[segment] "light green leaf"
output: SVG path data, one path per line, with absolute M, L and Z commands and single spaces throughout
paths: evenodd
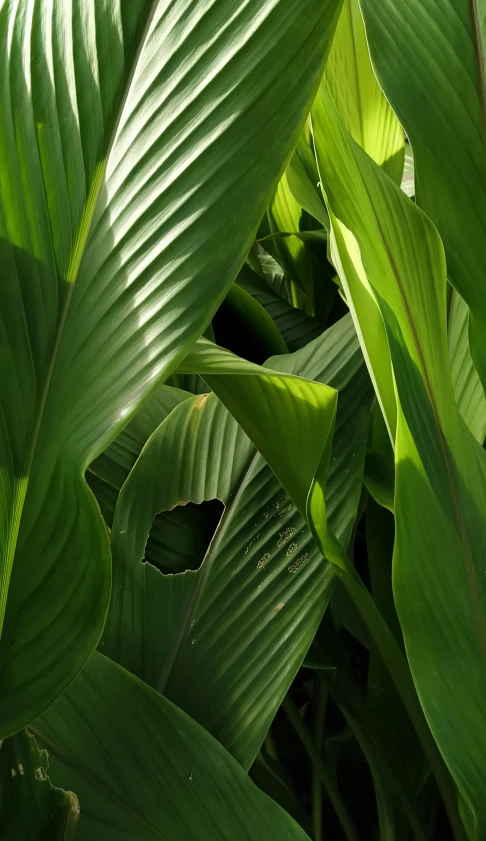
M 181 363 L 181 370 L 196 371 L 202 375 L 241 426 L 264 457 L 300 512 L 305 515 L 307 495 L 317 469 L 331 444 L 336 410 L 337 394 L 332 388 L 292 374 L 281 375 L 270 369 L 252 364 L 205 340 L 200 340 Z M 280 457 L 283 450 L 285 458 Z
M 246 768 L 251 765 L 277 709 L 303 659 L 328 603 L 333 576 L 317 549 L 310 532 L 273 473 L 214 394 L 183 402 L 150 438 L 120 494 L 113 531 L 114 590 L 101 650 L 160 690 L 212 732 Z M 298 354 L 271 359 L 272 367 L 327 381 L 339 389 L 340 399 L 330 470 L 327 500 L 330 520 L 346 545 L 355 519 L 360 492 L 371 391 L 349 316 Z M 227 505 L 199 572 L 166 577 L 142 560 L 146 538 L 155 512 L 192 500 L 196 502 L 217 497 Z M 215 348 L 211 356 L 228 366 L 224 378 L 231 379 L 230 367 L 243 362 Z M 253 413 L 262 413 L 268 393 L 264 389 L 253 399 Z M 278 382 L 303 383 L 307 381 L 278 375 L 268 369 L 265 375 Z M 321 415 L 318 450 L 322 449 L 326 417 Z M 276 409 L 272 417 L 272 434 L 278 436 L 279 422 Z M 316 383 L 308 384 L 327 398 L 330 390 Z M 299 420 L 290 414 L 282 420 L 292 426 Z M 295 406 L 303 423 L 305 405 Z M 266 371 L 243 363 L 250 373 Z M 355 456 L 348 460 L 350 446 Z
M 486 656 L 483 585 L 486 532 L 486 455 L 461 418 L 455 401 L 449 367 L 446 314 L 446 268 L 442 244 L 431 222 L 346 134 L 329 100 L 322 99 L 313 119 L 320 172 L 335 235 L 334 248 L 346 265 L 358 265 L 363 279 L 377 301 L 385 323 L 398 399 L 398 419 L 396 439 L 394 594 L 412 674 L 429 725 L 465 801 L 475 817 L 478 840 L 486 831 L 484 789 Z M 367 315 L 356 306 L 355 315 L 358 321 Z M 450 797 L 444 792 L 446 807 L 450 809 Z
M 267 210 L 270 232 L 275 237 L 268 237 L 263 240 L 264 247 L 276 257 L 288 276 L 305 295 L 305 310 L 309 315 L 314 315 L 314 279 L 318 270 L 317 262 L 307 246 L 306 242 L 296 235 L 301 230 L 301 220 L 303 209 L 295 198 L 289 184 L 288 174 L 286 170 L 280 181 L 274 197 Z M 280 232 L 294 235 L 281 238 Z
M 94 653 L 73 684 L 33 726 L 36 736 L 49 752 L 53 779 L 76 790 L 80 800 L 81 817 L 76 839 L 83 841 L 249 841 L 308 841 L 308 837 L 286 813 L 255 786 L 238 764 L 215 739 L 170 702 L 101 654 Z M 134 757 L 139 757 L 134 774 Z
M 48 762 L 46 752 L 39 750 L 33 736 L 24 730 L 6 740 L 0 746 L 0 835 L 3 841 L 70 841 L 74 838 L 79 814 L 79 805 L 76 795 L 51 785 L 48 775 Z
M 486 260 L 486 180 L 485 157 L 486 144 L 485 121 L 486 117 L 485 30 L 484 3 L 480 0 L 361 0 L 372 58 L 381 86 L 404 127 L 412 147 L 415 164 L 416 201 L 436 226 L 443 241 L 447 259 L 448 277 L 471 309 L 471 351 L 482 382 L 486 384 L 486 285 L 484 271 Z
M 467 304 L 454 289 L 449 314 L 448 334 L 449 344 L 449 355 L 454 393 L 459 410 L 467 425 L 479 442 L 483 444 L 486 434 L 486 400 L 482 385 L 472 359 L 469 344 L 469 312 Z
M 303 209 L 320 222 L 324 229 L 329 230 L 329 220 L 328 215 L 319 185 L 319 177 L 313 149 L 309 143 L 307 137 L 309 130 L 307 123 L 305 128 L 300 137 L 294 153 L 288 165 L 286 172 L 288 185 L 294 198 Z
M 137 0 L 4 0 L 0 5 L 1 80 L 0 157 L 0 244 L 3 279 L 0 293 L 2 366 L 0 444 L 0 625 L 4 624 L 0 647 L 0 737 L 18 730 L 49 705 L 76 675 L 100 637 L 109 596 L 110 564 L 108 536 L 95 501 L 84 480 L 85 467 L 109 444 L 162 376 L 167 376 L 208 324 L 248 252 L 264 208 L 298 138 L 316 87 L 335 20 L 339 0 L 201 0 Z
M 344 0 L 344 2 L 321 85 L 328 91 L 345 126 L 355 140 L 384 170 L 397 183 L 401 182 L 404 166 L 404 133 L 396 117 L 377 83 L 370 58 L 363 21 L 358 0 Z

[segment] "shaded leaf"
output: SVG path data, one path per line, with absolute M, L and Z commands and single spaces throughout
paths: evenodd
M 74 838 L 79 814 L 79 806 L 76 795 L 51 785 L 48 775 L 48 764 L 47 753 L 38 749 L 34 737 L 24 730 L 8 739 L 1 745 L 0 758 L 0 834 L 3 841 L 70 841 Z

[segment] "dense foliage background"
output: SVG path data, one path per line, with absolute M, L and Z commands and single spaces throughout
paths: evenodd
M 485 0 L 0 0 L 0 751 L 0 840 L 5 841 L 329 841 L 481 841 L 486 837 L 485 760 L 486 635 L 484 593 L 486 529 L 486 285 Z

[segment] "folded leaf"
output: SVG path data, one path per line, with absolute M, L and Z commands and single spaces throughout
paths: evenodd
M 112 535 L 114 571 L 113 596 L 101 650 L 165 694 L 209 729 L 246 768 L 251 765 L 280 703 L 298 669 L 327 606 L 334 575 L 320 555 L 306 524 L 267 465 L 214 393 L 182 403 L 152 435 L 119 495 Z M 299 353 L 271 359 L 271 366 L 333 383 L 340 393 L 327 496 L 329 516 L 343 544 L 348 541 L 355 517 L 360 493 L 371 392 L 351 321 L 348 316 Z M 162 575 L 148 563 L 141 563 L 152 519 L 159 510 L 218 497 L 227 505 L 199 571 L 173 576 Z M 278 435 L 279 419 L 291 427 L 295 422 L 290 414 L 282 414 L 277 402 L 272 417 L 272 434 Z M 255 401 L 245 400 L 260 415 L 267 395 L 263 389 Z M 276 382 L 306 382 L 266 371 Z M 327 398 L 330 391 L 317 383 L 308 384 Z M 325 432 L 326 410 L 318 430 L 321 437 Z M 250 365 L 248 378 L 264 370 Z M 229 365 L 234 358 L 223 352 L 222 359 Z M 297 406 L 302 421 L 306 405 Z M 347 461 L 351 446 L 355 458 Z
M 82 476 L 86 467 L 113 439 L 162 376 L 167 376 L 207 325 L 247 254 L 266 202 L 296 142 L 316 87 L 333 27 L 338 0 L 204 0 L 196 4 L 186 0 L 71 0 L 5 0 L 0 7 L 1 80 L 0 159 L 0 246 L 3 278 L 0 295 L 0 344 L 2 351 L 0 450 L 0 626 L 3 630 L 0 647 L 0 737 L 18 730 L 49 705 L 74 677 L 100 638 L 110 591 L 109 538 L 95 501 Z

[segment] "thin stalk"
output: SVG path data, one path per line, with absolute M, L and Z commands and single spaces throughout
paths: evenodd
M 335 779 L 326 766 L 315 744 L 312 736 L 294 704 L 288 694 L 281 704 L 301 741 L 315 769 L 340 822 L 342 828 L 348 841 L 359 841 L 359 836 L 350 815 L 338 789 Z
M 314 721 L 314 742 L 319 755 L 323 755 L 324 741 L 325 718 L 328 696 L 328 691 L 321 681 L 317 679 L 315 685 L 314 708 L 313 707 Z M 315 763 L 313 763 L 312 784 L 312 815 L 313 835 L 314 841 L 324 841 L 323 830 L 322 799 L 322 784 L 320 775 Z
M 451 825 L 456 841 L 468 841 L 467 835 L 460 817 L 457 805 L 457 790 L 429 728 L 423 712 L 407 662 L 398 644 L 364 584 L 343 550 L 333 540 L 334 562 L 337 574 L 357 608 L 384 663 L 400 695 L 421 743 L 437 782 Z M 336 557 L 336 549 L 339 553 L 339 558 Z

